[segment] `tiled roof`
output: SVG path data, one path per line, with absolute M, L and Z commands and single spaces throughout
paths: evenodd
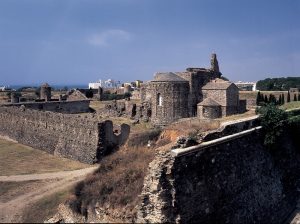
M 166 72 L 164 73 L 156 73 L 154 79 L 154 80 L 151 81 L 153 82 L 188 82 L 188 81 L 180 77 L 174 73 L 170 72 Z
M 214 100 L 210 98 L 207 98 L 205 99 L 197 105 L 206 106 L 219 106 L 221 105 Z

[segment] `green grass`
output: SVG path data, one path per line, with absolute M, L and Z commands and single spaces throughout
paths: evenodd
M 0 175 L 16 175 L 38 173 L 53 172 L 67 170 L 72 170 L 85 168 L 89 166 L 89 165 L 67 159 L 54 156 L 40 150 L 34 149 L 30 147 L 20 144 L 1 139 L 0 140 Z
M 293 101 L 288 103 L 287 103 L 281 106 L 280 108 L 286 110 L 294 109 L 299 108 L 300 108 L 300 101 Z
M 26 209 L 25 210 L 23 214 L 23 222 L 26 223 L 42 223 L 46 220 L 52 217 L 57 211 L 58 205 L 63 202 L 69 197 L 71 190 L 70 188 L 63 190 L 43 198 L 37 201 Z

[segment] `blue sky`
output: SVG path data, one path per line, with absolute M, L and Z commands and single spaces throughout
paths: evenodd
M 112 78 L 123 81 L 128 81 L 137 79 L 148 80 L 152 79 L 154 73 L 160 71 L 183 71 L 188 67 L 209 67 L 210 53 L 217 52 L 219 64 L 222 73 L 231 80 L 254 81 L 268 77 L 295 76 L 300 76 L 300 1 L 296 0 L 264 0 L 120 0 L 0 0 L 0 85 L 37 84 L 44 82 L 52 84 L 83 84 L 100 79 Z

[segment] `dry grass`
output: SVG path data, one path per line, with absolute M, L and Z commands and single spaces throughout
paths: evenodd
M 43 185 L 48 184 L 52 181 L 48 180 L 29 180 L 31 181 L 13 182 L 0 182 L 0 201 L 1 203 L 5 203 L 18 197 L 26 193 L 33 191 Z
M 221 121 L 219 122 L 231 121 L 235 121 L 237 120 L 246 118 L 251 117 L 256 115 L 254 108 L 253 110 L 250 110 L 242 114 L 238 114 L 229 116 L 223 117 L 217 120 Z
M 105 101 L 91 101 L 90 104 L 91 109 L 92 108 L 96 111 L 101 109 L 105 109 L 104 108 L 106 104 Z
M 258 93 L 258 91 L 240 91 L 239 94 L 240 99 L 251 99 L 256 100 L 257 95 Z M 271 93 L 273 95 L 278 99 L 281 94 L 284 94 L 285 98 L 285 102 L 287 101 L 287 97 L 288 91 L 261 91 L 259 92 L 265 96 L 269 97 Z M 295 99 L 294 98 L 294 93 L 290 93 L 291 100 Z M 299 95 L 297 94 L 296 94 L 297 96 Z
M 300 101 L 292 101 L 294 102 L 290 102 L 285 104 L 280 107 L 281 109 L 288 110 L 293 109 L 300 108 Z
M 63 189 L 65 190 L 53 194 L 43 198 L 37 201 L 33 204 L 26 208 L 24 212 L 23 213 L 23 222 L 26 223 L 42 223 L 46 220 L 52 217 L 57 211 L 58 206 L 59 204 L 64 202 L 69 196 L 72 190 L 73 189 L 67 188 L 69 189 Z
M 137 148 L 126 149 L 124 148 L 105 158 L 101 161 L 99 169 L 94 174 L 87 177 L 86 180 L 77 185 L 73 197 L 68 200 L 70 200 L 70 204 L 73 210 L 85 215 L 89 206 L 93 207 L 97 203 L 102 207 L 109 206 L 110 209 L 120 209 L 127 208 L 123 210 L 126 214 L 127 217 L 134 217 L 135 212 L 135 207 L 139 201 L 138 195 L 142 192 L 143 182 L 149 163 L 153 160 L 155 152 L 154 150 L 141 147 Z
M 1 159 L 0 168 L 0 175 L 14 175 L 27 174 L 38 173 L 53 172 L 67 170 L 72 170 L 85 168 L 89 166 L 89 165 L 67 159 L 54 156 L 40 150 L 34 149 L 33 148 L 16 143 L 1 139 L 0 140 L 0 161 Z

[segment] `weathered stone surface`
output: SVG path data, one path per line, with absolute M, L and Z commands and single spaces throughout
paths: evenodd
M 89 108 L 90 101 L 88 100 L 79 100 L 75 101 L 56 101 L 36 102 L 26 102 L 7 104 L 2 104 L 1 106 L 11 107 L 9 106 L 18 107 L 23 106 L 28 109 L 38 110 L 43 111 L 49 111 L 61 113 L 65 113 L 70 114 L 70 113 L 74 114 L 79 113 L 85 113 L 90 112 L 90 106 Z
M 51 99 L 51 88 L 48 83 L 45 83 L 41 85 L 40 94 L 40 99 L 42 99 L 46 101 L 50 101 Z
M 118 145 L 123 144 L 129 135 L 130 127 L 124 124 L 121 127 L 121 132 L 117 136 L 113 132 L 113 125 L 111 121 L 100 122 L 92 115 L 82 115 L 64 114 L 26 109 L 23 107 L 0 107 L 0 134 L 11 138 L 23 144 L 31 146 L 35 148 L 43 150 L 49 153 L 80 161 L 86 163 L 95 163 L 103 156 L 107 154 L 111 150 Z
M 74 89 L 67 92 L 67 100 L 70 101 L 76 101 L 80 100 L 80 101 L 84 100 L 88 100 L 88 99 L 85 94 L 84 94 L 78 90 L 76 89 Z
M 149 173 L 145 179 L 142 195 L 143 202 L 139 208 L 137 222 L 143 222 L 158 223 L 162 222 L 199 223 L 282 223 L 294 208 L 296 204 L 297 192 L 297 183 L 300 177 L 299 153 L 295 153 L 298 147 L 292 143 L 289 135 L 283 138 L 280 151 L 271 154 L 264 146 L 259 133 L 254 133 L 232 141 L 206 148 L 194 153 L 179 157 L 174 157 L 167 151 L 158 153 L 155 159 L 149 166 Z
M 162 78 L 162 74 L 158 80 L 154 80 L 149 83 L 148 91 L 152 92 L 151 93 L 151 103 L 152 107 L 151 122 L 156 125 L 166 125 L 171 123 L 181 118 L 188 117 L 188 101 L 187 101 L 189 90 L 189 83 L 185 80 L 174 74 L 172 75 L 179 78 L 172 78 L 176 81 L 174 81 L 168 76 L 166 80 Z

